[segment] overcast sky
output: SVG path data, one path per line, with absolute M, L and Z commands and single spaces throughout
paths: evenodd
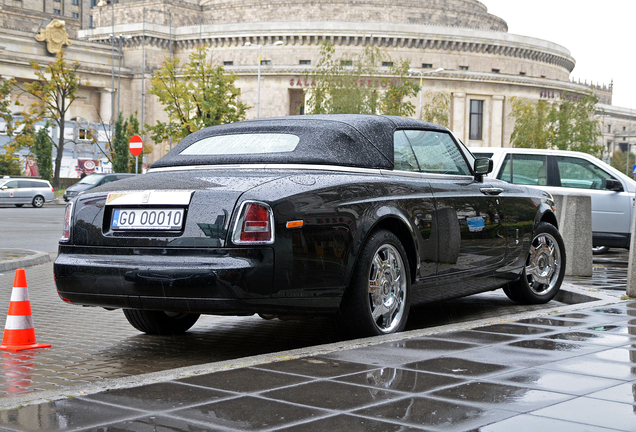
M 571 78 L 608 84 L 614 79 L 613 105 L 636 109 L 636 9 L 636 0 L 497 0 L 479 0 L 488 7 L 489 12 L 503 19 L 508 23 L 509 33 L 534 37 L 557 43 L 567 48 L 576 60 L 576 66 L 572 73 Z

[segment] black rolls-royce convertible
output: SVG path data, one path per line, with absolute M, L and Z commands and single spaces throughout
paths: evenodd
M 54 269 L 58 293 L 65 302 L 121 309 L 132 326 L 149 334 L 172 334 L 187 331 L 202 314 L 247 315 L 257 313 L 264 317 L 333 315 L 351 335 L 362 336 L 392 333 L 403 330 L 412 304 L 447 299 L 502 288 L 511 300 L 521 303 L 545 303 L 557 295 L 565 271 L 565 251 L 554 213 L 554 202 L 548 193 L 484 177 L 492 168 L 491 159 L 477 159 L 444 127 L 402 117 L 358 115 L 324 115 L 260 119 L 211 127 L 189 135 L 144 175 L 101 186 L 78 196 L 66 209 L 64 231 Z

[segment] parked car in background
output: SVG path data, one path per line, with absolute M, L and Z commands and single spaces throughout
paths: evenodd
M 25 204 L 30 204 L 36 208 L 41 208 L 45 202 L 50 202 L 54 200 L 54 190 L 50 183 L 46 180 L 23 178 L 13 178 L 5 177 L 0 180 L 0 204 L 12 204 L 17 207 L 21 207 Z
M 137 174 L 119 173 L 112 173 L 108 174 L 94 174 L 88 175 L 73 185 L 67 188 L 63 196 L 64 201 L 67 202 L 83 192 L 102 185 L 118 180 L 134 176 Z
M 142 176 L 104 185 L 81 194 L 67 205 L 64 231 L 54 269 L 58 295 L 68 303 L 121 309 L 132 326 L 149 334 L 171 334 L 187 331 L 202 314 L 239 315 L 260 314 L 263 318 L 332 315 L 349 336 L 387 335 L 404 329 L 411 305 L 451 298 L 502 288 L 512 300 L 522 303 L 546 303 L 556 296 L 563 279 L 566 257 L 549 193 L 484 177 L 491 169 L 490 159 L 476 159 L 446 128 L 403 117 L 360 115 L 326 115 L 268 118 L 209 127 L 189 135 Z
M 488 176 L 514 184 L 532 186 L 551 193 L 565 194 L 574 193 L 586 193 L 591 196 L 592 214 L 593 246 L 595 254 L 604 253 L 611 247 L 628 248 L 630 243 L 636 184 L 634 180 L 600 160 L 588 154 L 578 152 L 551 150 L 508 148 L 471 148 L 476 157 L 491 157 L 495 167 Z

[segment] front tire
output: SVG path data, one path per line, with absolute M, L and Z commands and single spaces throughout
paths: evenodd
M 410 270 L 406 253 L 400 241 L 392 232 L 385 230 L 379 230 L 371 234 L 362 248 L 353 275 L 351 283 L 346 291 L 341 304 L 338 319 L 343 331 L 353 337 L 363 337 L 395 333 L 403 330 L 406 324 L 410 307 Z
M 43 197 L 39 195 L 37 196 L 35 196 L 32 201 L 32 206 L 35 208 L 40 208 L 44 205 L 45 201 L 44 197 Z
M 519 280 L 508 284 L 503 290 L 511 300 L 523 304 L 540 304 L 547 303 L 555 297 L 559 290 L 564 277 L 566 260 L 564 243 L 558 230 L 551 224 L 541 222 L 537 227 L 528 254 L 525 267 Z
M 123 309 L 124 314 L 129 323 L 138 330 L 151 335 L 175 335 L 184 333 L 194 325 L 200 316 L 199 314 L 179 313 L 166 312 L 162 311 L 153 311 L 133 309 Z

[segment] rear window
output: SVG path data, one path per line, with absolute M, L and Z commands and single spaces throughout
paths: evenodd
M 265 133 L 261 134 L 239 134 L 214 136 L 206 138 L 194 143 L 182 151 L 180 155 L 239 155 L 256 154 L 279 153 L 291 152 L 295 150 L 300 140 L 298 136 L 291 134 L 272 134 Z
M 19 188 L 49 188 L 51 187 L 48 183 L 43 181 L 25 180 L 20 180 L 19 183 Z

